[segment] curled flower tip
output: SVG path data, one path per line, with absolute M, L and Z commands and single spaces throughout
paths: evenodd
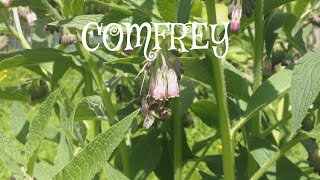
M 12 2 L 12 0 L 2 0 L 2 2 L 5 7 L 9 7 Z
M 37 17 L 35 13 L 33 12 L 31 12 L 27 14 L 26 17 L 27 22 L 29 26 L 30 27 L 31 27 L 35 26 L 35 22 L 37 19 Z
M 179 91 L 178 78 L 175 71 L 173 69 L 169 69 L 167 74 L 168 88 L 168 96 L 169 98 L 178 97 L 179 95 Z

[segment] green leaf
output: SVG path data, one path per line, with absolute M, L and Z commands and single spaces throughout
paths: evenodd
M 75 121 L 86 120 L 107 120 L 106 108 L 104 107 L 103 102 L 100 96 L 94 95 L 96 96 L 89 96 L 82 99 L 78 104 L 75 109 L 74 118 Z
M 219 120 L 218 113 L 217 104 L 211 101 L 207 100 L 202 100 L 195 102 L 191 107 L 192 112 L 201 119 L 204 123 L 210 127 L 214 128 L 218 128 L 219 127 L 218 124 Z
M 24 176 L 24 173 L 22 171 L 20 166 L 16 163 L 15 159 L 14 159 L 7 154 L 9 153 L 4 152 L 1 148 L 0 151 L 0 155 L 1 163 L 5 163 L 10 171 L 11 174 L 14 174 L 16 179 L 20 179 L 22 180 Z
M 71 66 L 72 65 L 72 61 L 64 61 L 58 60 L 60 61 L 55 61 L 54 65 L 53 66 L 53 70 L 52 77 L 51 81 L 52 87 L 53 90 L 58 87 L 59 81 L 64 75 Z
M 310 2 L 309 0 L 296 0 L 296 3 L 294 9 L 294 14 L 298 17 L 299 17 L 305 12 L 307 7 Z
M 268 1 L 264 3 L 264 14 L 266 14 L 273 10 L 274 9 L 285 4 L 296 0 L 268 0 Z M 242 17 L 241 24 L 240 32 L 246 28 L 247 26 L 253 22 L 255 18 L 255 14 L 253 12 L 249 18 L 245 16 Z
M 278 35 L 277 30 L 283 27 L 286 21 L 296 17 L 292 14 L 284 13 L 276 13 L 278 14 L 274 14 L 266 24 L 265 38 L 266 50 L 268 56 L 270 56 L 274 44 Z
M 176 2 L 178 1 L 168 0 L 156 0 L 157 4 L 158 10 L 161 16 L 165 22 L 176 22 L 176 6 L 177 8 Z
M 222 155 L 211 155 L 209 156 L 205 156 L 203 159 L 210 170 L 216 175 L 221 177 L 223 175 L 222 160 Z
M 283 179 L 306 179 L 306 178 L 302 171 L 286 157 L 282 156 L 279 160 L 270 167 L 266 173 L 266 175 L 270 180 Z M 250 152 L 253 157 L 259 165 L 260 167 L 264 165 L 278 150 L 277 147 L 271 144 L 267 141 L 263 139 L 257 138 L 253 138 L 249 139 L 249 146 Z
M 25 108 L 21 103 L 15 102 L 12 105 L 11 125 L 13 133 L 16 136 L 20 133 L 24 126 L 27 120 L 26 111 L 25 113 Z
M 84 13 L 85 1 L 86 0 L 72 0 L 71 7 L 73 17 L 74 16 L 78 16 L 83 14 Z
M 2 54 L 0 58 L 0 70 L 17 67 L 39 65 L 37 64 L 52 62 L 57 60 L 61 61 L 68 60 L 72 61 L 72 56 L 66 54 L 62 51 L 54 49 L 48 48 L 38 48 L 40 49 L 25 50 L 6 54 Z
M 38 113 L 35 117 L 32 122 L 29 130 L 29 134 L 27 135 L 26 150 L 26 155 L 29 160 L 34 154 L 36 150 L 39 146 L 42 139 L 44 138 L 45 134 L 45 128 L 49 118 L 50 118 L 53 107 L 58 95 L 59 95 L 62 89 L 62 87 L 61 87 L 55 91 L 48 96 L 44 102 L 40 105 Z
M 86 180 L 92 179 L 95 175 L 107 162 L 111 154 L 114 150 L 119 144 L 122 140 L 126 132 L 130 126 L 133 120 L 139 112 L 141 110 L 137 110 L 131 114 L 121 121 L 114 125 L 107 131 L 99 135 L 90 143 L 68 164 L 53 178 L 56 179 L 82 179 Z
M 244 117 L 250 117 L 256 113 L 270 103 L 285 93 L 291 88 L 292 70 L 290 69 L 284 69 L 279 72 L 275 74 L 265 81 L 262 84 L 254 93 L 249 100 L 247 108 L 243 116 Z
M 0 87 L 0 99 L 4 100 L 8 100 L 21 101 L 25 102 L 29 100 L 28 88 L 25 86 L 20 86 L 22 87 L 16 86 L 18 87 Z
M 146 179 L 151 172 L 155 169 L 160 160 L 161 155 L 162 151 L 161 145 L 157 137 L 158 133 L 156 129 L 152 129 L 147 135 L 143 136 L 137 144 L 133 147 L 131 157 L 132 157 L 131 162 L 132 162 L 131 166 L 132 170 L 131 175 L 132 173 L 132 179 Z
M 23 159 L 20 151 L 18 146 L 10 137 L 6 135 L 4 131 L 0 130 L 0 150 L 7 154 L 9 156 L 16 162 L 22 164 L 23 164 Z
M 73 155 L 69 144 L 68 143 L 66 137 L 62 135 L 60 138 L 60 142 L 58 147 L 58 151 L 54 161 L 53 171 L 55 175 L 57 173 L 66 166 L 73 157 Z
M 193 4 L 193 0 L 179 0 L 178 4 L 177 13 L 177 22 L 182 23 L 187 23 L 189 20 L 190 15 Z
M 299 63 L 294 67 L 292 81 L 291 97 L 292 113 L 292 117 L 291 136 L 295 135 L 302 122 L 308 111 L 310 105 L 313 103 L 320 91 L 320 49 L 316 50 L 308 53 L 300 59 Z
M 129 178 L 127 177 L 119 171 L 113 167 L 113 166 L 108 163 L 105 164 L 105 165 L 106 177 L 109 180 L 129 180 Z

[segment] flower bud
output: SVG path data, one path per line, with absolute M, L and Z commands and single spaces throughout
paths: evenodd
M 230 26 L 232 32 L 237 32 L 240 28 L 240 22 L 242 14 L 242 6 L 240 0 L 232 0 L 229 7 L 229 11 L 228 16 L 231 21 Z
M 76 40 L 76 36 L 73 34 L 69 32 L 71 31 L 67 30 L 69 29 L 63 28 L 62 32 L 60 34 L 59 43 L 62 44 L 71 44 L 75 42 Z
M 307 159 L 309 162 L 309 166 L 314 168 L 314 172 L 319 174 L 320 176 L 320 151 L 319 149 L 315 149 L 317 150 L 314 150 L 308 154 L 308 159 Z

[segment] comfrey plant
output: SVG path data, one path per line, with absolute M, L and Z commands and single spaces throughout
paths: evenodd
M 25 179 L 86 180 L 97 179 L 124 180 L 128 179 L 151 180 L 163 179 L 174 180 L 209 179 L 244 180 L 273 179 L 282 180 L 319 179 L 320 167 L 320 48 L 319 26 L 320 0 L 130 0 L 0 0 L 0 179 Z

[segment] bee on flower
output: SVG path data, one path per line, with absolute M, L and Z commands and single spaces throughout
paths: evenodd
M 155 120 L 154 116 L 158 116 L 161 118 L 165 117 L 170 116 L 171 112 L 167 102 L 171 98 L 179 97 L 180 90 L 179 86 L 179 82 L 183 68 L 181 63 L 179 59 L 170 53 L 166 53 L 160 52 L 158 58 L 153 62 L 146 62 L 139 74 L 143 73 L 149 75 L 149 82 L 148 93 L 146 97 L 142 102 L 142 107 L 143 115 L 145 116 L 144 127 L 147 128 L 151 127 Z

